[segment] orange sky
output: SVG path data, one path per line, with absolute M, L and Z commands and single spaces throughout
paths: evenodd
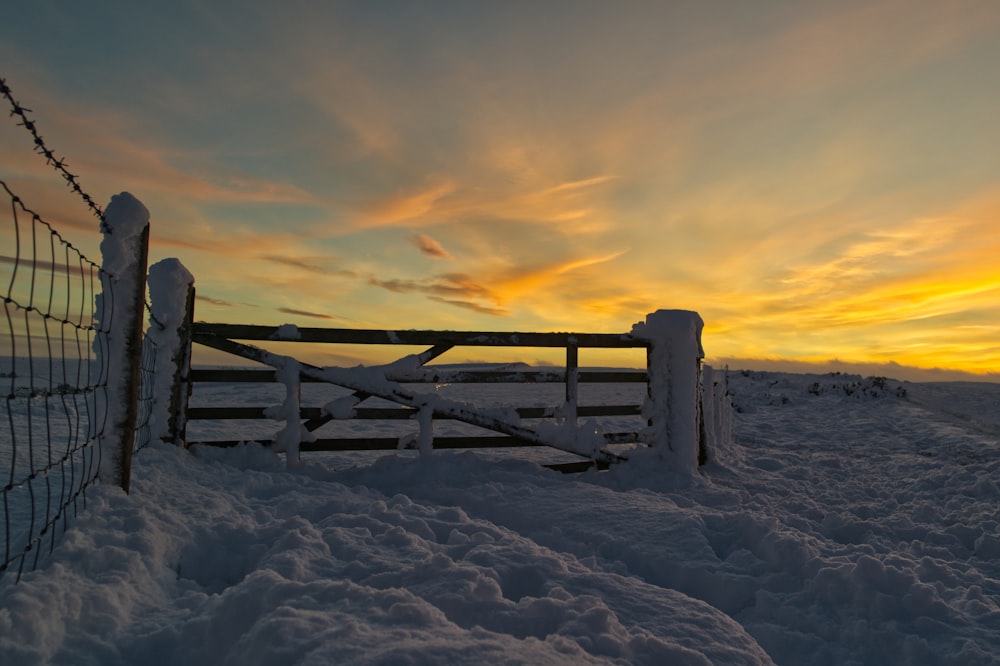
M 986 373 L 1000 373 L 1000 150 L 1000 92 L 994 68 L 1000 60 L 1000 6 L 991 0 L 822 2 L 325 3 L 161 3 L 101 3 L 101 7 L 21 7 L 4 13 L 9 26 L 0 40 L 0 73 L 97 200 L 128 190 L 145 202 L 153 217 L 151 260 L 178 256 L 197 278 L 199 320 L 356 327 L 624 332 L 651 311 L 665 307 L 697 310 L 706 321 L 704 344 L 710 360 L 880 364 Z M 12 120 L 0 125 L 0 177 L 83 248 L 97 248 L 94 221 L 31 150 L 30 138 Z

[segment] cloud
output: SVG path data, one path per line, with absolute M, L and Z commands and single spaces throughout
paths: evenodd
M 449 299 L 433 295 L 428 297 L 435 301 L 454 306 L 471 310 L 478 313 L 501 317 L 509 316 L 512 313 L 507 309 L 500 307 L 491 307 L 470 301 L 465 301 L 453 299 Z
M 259 258 L 263 260 L 312 272 L 323 272 L 323 268 L 318 264 L 309 262 L 301 259 L 276 255 L 261 255 Z
M 281 265 L 305 271 L 329 276 L 352 277 L 359 277 L 358 273 L 352 270 L 339 267 L 340 259 L 333 257 L 322 257 L 300 258 L 277 255 L 261 255 L 260 259 Z M 337 266 L 332 268 L 331 263 Z
M 540 265 L 524 267 L 516 267 L 502 272 L 491 279 L 490 283 L 495 285 L 495 290 L 506 300 L 544 292 L 567 281 L 574 282 L 568 276 L 572 273 L 595 267 L 610 262 L 627 252 L 623 250 L 597 256 L 548 262 Z
M 446 273 L 422 280 L 383 280 L 371 275 L 368 279 L 368 284 L 397 293 L 421 293 L 435 301 L 495 316 L 506 316 L 510 312 L 502 307 L 502 302 L 497 293 L 469 275 L 458 273 Z
M 104 117 L 87 117 L 82 113 L 58 119 L 63 131 L 76 136 L 89 136 L 89 139 L 76 139 L 84 145 L 76 147 L 82 155 L 80 169 L 90 182 L 127 184 L 130 191 L 142 193 L 146 197 L 153 193 L 217 204 L 319 204 L 322 200 L 294 184 L 242 174 L 232 165 L 214 164 L 208 156 L 199 154 L 196 150 L 158 143 L 153 136 L 145 135 L 140 139 L 129 138 L 128 129 L 134 122 L 113 123 Z M 115 127 L 115 132 L 106 132 L 100 129 L 107 126 Z M 198 164 L 192 169 L 189 164 Z
M 210 297 L 196 292 L 196 296 L 195 297 L 196 301 L 202 301 L 220 307 L 233 307 L 234 305 L 232 302 L 217 298 Z
M 508 316 L 512 314 L 510 304 L 514 303 L 542 313 L 565 311 L 567 300 L 574 304 L 585 297 L 579 294 L 589 291 L 591 282 L 574 274 L 609 262 L 623 255 L 624 250 L 608 254 L 554 262 L 528 267 L 513 267 L 496 265 L 475 276 L 460 272 L 443 273 L 422 279 L 381 279 L 371 274 L 367 279 L 369 285 L 397 293 L 414 293 L 423 294 L 433 301 L 493 316 Z M 600 282 L 605 290 L 614 290 L 614 280 L 604 277 Z
M 492 289 L 486 287 L 470 276 L 460 273 L 449 273 L 438 275 L 425 280 L 402 280 L 398 279 L 382 280 L 372 276 L 368 278 L 369 284 L 398 293 L 423 293 L 446 297 L 453 296 L 460 296 L 483 299 L 496 300 L 497 296 Z
M 628 251 L 622 250 L 596 257 L 591 257 L 575 260 L 566 261 L 553 267 L 552 272 L 557 275 L 561 275 L 567 273 L 583 268 L 597 265 L 609 262 L 621 256 Z
M 423 218 L 439 208 L 438 202 L 455 191 L 456 185 L 450 181 L 445 181 L 418 191 L 395 195 L 389 197 L 367 207 L 362 211 L 362 215 L 370 224 L 381 225 L 397 224 Z
M 1000 234 L 995 229 L 996 204 L 976 198 L 970 205 L 958 204 L 941 215 L 916 219 L 893 229 L 858 234 L 822 262 L 793 264 L 774 282 L 771 290 L 751 287 L 728 298 L 717 292 L 709 303 L 707 321 L 717 322 L 716 353 L 734 356 L 772 356 L 776 353 L 804 360 L 826 361 L 834 353 L 862 361 L 885 362 L 891 360 L 923 367 L 955 367 L 978 372 L 994 370 L 1000 362 L 1000 346 L 995 342 L 1000 332 L 1000 269 L 994 260 L 1000 250 Z
M 600 222 L 597 211 L 605 207 L 598 202 L 603 196 L 598 190 L 599 186 L 612 182 L 616 177 L 605 175 L 578 180 L 559 182 L 554 185 L 533 181 L 513 186 L 495 181 L 488 184 L 479 181 L 485 174 L 469 174 L 462 181 L 452 179 L 401 194 L 393 194 L 362 207 L 357 218 L 362 227 L 383 226 L 410 227 L 488 219 L 497 220 L 512 220 L 553 225 L 558 228 L 568 222 L 576 223 L 569 232 L 577 235 L 604 229 L 606 225 Z
M 824 262 L 790 268 L 780 280 L 782 288 L 769 297 L 776 314 L 797 312 L 799 316 L 808 315 L 812 325 L 847 326 L 869 323 L 884 325 L 896 322 L 909 322 L 962 311 L 990 298 L 1000 289 L 1000 270 L 993 259 L 1000 248 L 1000 237 L 988 229 L 993 225 L 989 218 L 975 218 L 958 210 L 951 214 L 917 219 L 897 228 L 865 233 Z
M 542 196 L 547 196 L 555 194 L 570 192 L 587 189 L 595 186 L 604 184 L 614 180 L 615 176 L 606 175 L 560 183 L 538 193 Z
M 451 254 L 446 251 L 436 240 L 424 234 L 416 234 L 410 238 L 421 252 L 428 256 L 439 259 L 452 259 Z
M 48 139 L 57 144 L 57 153 L 69 155 L 69 171 L 79 174 L 82 187 L 103 207 L 112 194 L 125 190 L 135 194 L 150 208 L 154 222 L 165 219 L 182 228 L 186 220 L 179 210 L 203 210 L 204 206 L 243 206 L 250 204 L 302 205 L 325 206 L 329 203 L 291 182 L 255 176 L 226 161 L 232 150 L 222 145 L 207 147 L 163 136 L 161 125 L 151 116 L 142 114 L 130 115 L 115 107 L 89 104 L 81 98 L 70 103 L 42 90 L 34 89 L 30 91 L 32 105 L 45 110 L 43 131 Z M 27 191 L 55 191 L 56 187 L 66 188 L 59 175 L 29 150 L 21 150 L 11 163 L 19 165 L 19 172 L 36 180 L 25 186 Z M 60 196 L 30 199 L 57 205 L 61 215 L 54 220 L 58 225 L 85 229 L 96 222 L 87 221 L 85 205 L 70 192 Z M 184 239 L 165 235 L 154 240 L 177 247 L 192 247 Z M 4 144 L 0 149 L 4 163 L 16 153 Z
M 49 252 L 34 256 L 23 256 L 19 258 L 4 255 L 0 255 L 0 263 L 22 268 L 24 275 L 31 275 L 33 271 L 43 271 L 67 274 L 73 277 L 80 277 L 82 273 L 88 275 L 96 270 L 97 266 L 91 264 L 85 259 L 81 260 L 80 256 L 71 252 L 68 257 L 68 262 L 66 255 L 60 256 L 61 248 L 57 248 L 55 257 Z
M 276 311 L 286 314 L 301 316 L 326 320 L 342 320 L 342 317 L 322 313 L 318 313 L 302 310 L 283 307 L 279 307 Z

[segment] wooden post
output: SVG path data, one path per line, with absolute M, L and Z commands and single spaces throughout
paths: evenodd
M 151 439 L 183 445 L 185 436 L 188 395 L 190 391 L 190 362 L 193 331 L 194 279 L 190 272 L 175 258 L 164 259 L 149 267 L 150 325 L 147 334 L 157 348 L 157 357 L 152 382 Z
M 106 210 L 103 227 L 104 235 L 101 245 L 103 258 L 102 277 L 103 293 L 99 296 L 97 317 L 107 344 L 94 344 L 98 359 L 108 370 L 107 392 L 102 406 L 106 431 L 101 434 L 101 462 L 99 475 L 102 481 L 120 486 L 127 493 L 130 488 L 131 463 L 138 409 L 149 236 L 149 212 L 133 195 L 123 193 L 113 197 Z
M 177 330 L 179 345 L 176 351 L 178 355 L 173 359 L 174 372 L 168 409 L 167 433 L 165 441 L 186 446 L 186 433 L 187 413 L 192 387 L 190 379 L 192 342 L 192 327 L 194 315 L 195 288 L 192 284 L 188 286 L 184 320 Z
M 704 367 L 701 362 L 701 357 L 697 362 L 698 369 L 696 394 L 697 400 L 698 444 L 697 461 L 699 466 L 705 465 L 709 459 L 709 436 L 706 421 L 705 406 Z
M 579 378 L 578 355 L 578 346 L 575 339 L 571 338 L 567 343 L 566 352 L 566 374 L 565 397 L 566 401 L 565 414 L 566 422 L 571 424 L 575 427 L 577 418 L 578 408 L 578 392 Z
M 142 357 L 143 322 L 145 309 L 145 277 L 148 263 L 149 227 L 147 222 L 140 236 L 138 251 L 139 255 L 133 269 L 133 294 L 125 294 L 130 308 L 125 315 L 126 320 L 124 330 L 127 334 L 125 345 L 125 354 L 128 364 L 123 396 L 126 400 L 123 418 L 117 429 L 116 436 L 120 437 L 120 445 L 121 457 L 119 465 L 120 486 L 127 494 L 130 490 L 131 464 L 137 419 Z
M 728 448 L 731 443 L 731 427 L 732 407 L 728 391 L 728 371 L 718 372 L 708 365 L 701 365 L 701 419 L 702 423 L 701 434 L 701 448 L 699 452 L 699 463 L 703 464 L 719 459 L 720 449 Z

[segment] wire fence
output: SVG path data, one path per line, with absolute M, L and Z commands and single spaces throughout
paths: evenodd
M 114 302 L 114 277 L 83 253 L 26 204 L 3 179 L 0 184 L 0 287 L 3 291 L 4 325 L 0 335 L 0 393 L 4 393 L 0 430 L 0 582 L 7 578 L 18 582 L 23 574 L 38 567 L 73 520 L 87 505 L 87 491 L 97 482 L 102 470 L 102 441 L 119 425 L 110 423 L 107 406 L 114 400 L 110 333 L 125 314 L 108 307 L 106 322 L 95 317 L 99 297 Z M 111 233 L 101 206 L 81 187 L 78 176 L 68 171 L 66 160 L 49 148 L 29 114 L 30 110 L 16 101 L 6 81 L 0 77 L 0 96 L 9 102 L 13 119 L 30 134 L 33 147 L 100 221 L 100 231 Z M 137 420 L 133 431 L 126 434 L 125 443 L 136 451 L 149 444 L 157 345 L 149 336 L 143 341 L 139 375 Z
M 59 157 L 53 150 L 49 148 L 38 130 L 36 122 L 28 116 L 31 110 L 25 107 L 14 98 L 13 92 L 4 78 L 0 78 L 0 95 L 6 99 L 11 107 L 11 116 L 19 120 L 17 125 L 25 128 L 32 138 L 35 151 L 43 156 L 46 162 L 56 170 L 73 192 L 81 198 L 92 212 L 101 222 L 102 230 L 106 230 L 103 211 L 93 198 L 81 186 L 78 175 L 69 172 L 66 157 Z
M 0 466 L 5 472 L 2 484 L 3 539 L 0 563 L 0 577 L 14 571 L 18 580 L 25 569 L 35 569 L 43 552 L 53 550 L 58 535 L 86 504 L 86 490 L 95 482 L 100 465 L 98 439 L 106 426 L 97 410 L 98 393 L 106 393 L 109 370 L 96 364 L 94 346 L 100 332 L 93 316 L 96 290 L 101 285 L 100 266 L 89 259 L 0 181 L 2 192 L 9 202 L 7 218 L 0 223 L 1 245 L 13 254 L 0 256 L 5 320 L 1 373 L 6 387 L 3 418 L 7 437 L 0 438 Z
M 153 440 L 151 425 L 154 404 L 155 372 L 157 365 L 157 356 L 160 351 L 158 343 L 147 332 L 143 337 L 140 367 L 140 377 L 137 401 L 137 417 L 133 442 L 133 451 L 137 452 L 150 444 Z M 161 327 L 152 316 L 147 302 L 146 311 L 150 316 L 151 326 Z

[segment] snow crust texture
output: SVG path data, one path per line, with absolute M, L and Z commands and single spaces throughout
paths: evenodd
M 1000 443 L 1000 386 L 984 384 L 905 384 L 868 380 L 876 392 L 843 389 L 862 378 L 731 372 L 728 384 L 737 410 L 731 447 L 696 474 L 667 474 L 660 465 L 623 464 L 607 472 L 564 477 L 524 460 L 499 461 L 471 453 L 385 456 L 373 463 L 337 469 L 310 455 L 290 470 L 279 456 L 255 444 L 194 454 L 160 443 L 139 452 L 130 497 L 106 485 L 94 489 L 89 510 L 68 533 L 47 566 L 0 590 L 0 663 L 151 664 L 505 663 L 522 664 L 993 664 L 1000 662 Z

